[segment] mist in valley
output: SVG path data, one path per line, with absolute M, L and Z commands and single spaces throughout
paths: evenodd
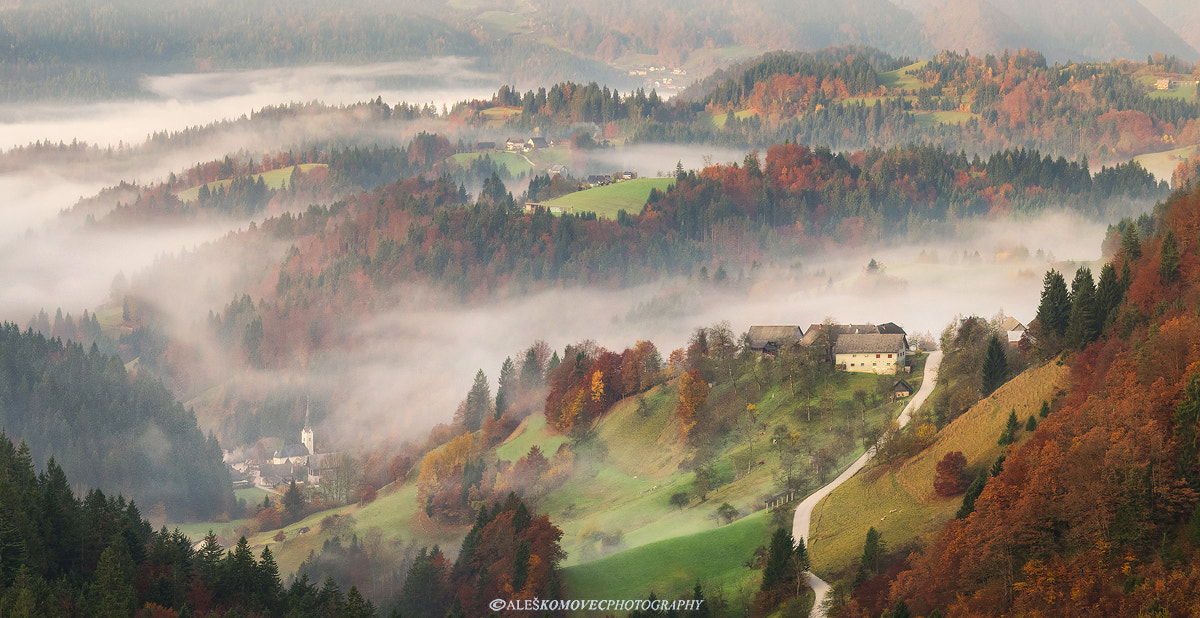
M 755 324 L 812 324 L 829 317 L 842 322 L 896 322 L 911 332 L 939 332 L 956 314 L 991 316 L 1002 310 L 1028 323 L 1036 306 L 1045 270 L 1064 260 L 1098 260 L 1105 225 L 1062 213 L 1019 222 L 963 224 L 954 238 L 821 255 L 776 256 L 755 269 L 748 264 L 696 264 L 692 278 L 663 281 L 622 290 L 575 287 L 531 293 L 465 307 L 406 286 L 393 310 L 343 317 L 341 342 L 302 365 L 263 371 L 229 371 L 242 361 L 230 358 L 199 325 L 243 293 L 258 302 L 265 290 L 247 289 L 287 251 L 287 244 L 236 249 L 222 239 L 250 221 L 115 228 L 90 226 L 59 214 L 80 199 L 123 180 L 150 182 L 230 152 L 269 153 L 291 146 L 362 132 L 380 127 L 320 115 L 267 126 L 241 123 L 218 127 L 194 144 L 153 155 L 150 146 L 132 147 L 78 166 L 10 165 L 0 179 L 7 199 L 0 206 L 0 270 L 10 290 L 0 300 L 0 316 L 23 325 L 40 309 L 78 314 L 114 304 L 112 282 L 120 274 L 153 303 L 173 339 L 187 345 L 216 380 L 238 382 L 259 393 L 284 384 L 330 400 L 333 408 L 322 428 L 327 440 L 343 445 L 371 444 L 383 439 L 420 441 L 433 424 L 449 421 L 481 368 L 494 386 L 504 357 L 517 358 L 533 341 L 544 340 L 555 349 L 588 340 L 618 352 L 642 339 L 654 342 L 664 357 L 685 343 L 695 328 L 727 320 L 736 334 Z M 349 104 L 382 95 L 385 101 L 453 101 L 471 96 L 490 96 L 492 86 L 475 91 L 442 89 L 379 91 L 379 79 L 414 68 L 402 64 L 350 69 L 331 67 L 155 78 L 146 83 L 162 100 L 87 105 L 69 120 L 65 108 L 52 113 L 42 108 L 4 114 L 6 146 L 37 139 L 84 140 L 98 144 L 137 143 L 154 131 L 183 129 L 204 122 L 238 118 L 257 107 L 319 95 L 325 103 Z M 644 177 L 673 174 L 677 163 L 688 169 L 743 160 L 744 150 L 692 145 L 641 145 L 572 152 L 571 169 L 576 175 L 631 170 Z M 375 134 L 376 143 L 399 144 L 421 127 L 409 126 Z M 480 81 L 487 79 L 453 58 L 440 65 L 448 81 L 458 72 Z M 198 410 L 204 429 L 219 429 L 220 410 Z M 728 272 L 724 285 L 711 281 L 720 265 Z M 876 274 L 865 272 L 872 258 L 884 267 Z M 99 219 L 114 198 L 90 211 Z M 709 272 L 707 282 L 698 275 L 701 265 Z

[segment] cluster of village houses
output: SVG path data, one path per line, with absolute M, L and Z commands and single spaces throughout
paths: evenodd
M 293 481 L 302 482 L 311 487 L 319 487 L 322 474 L 327 472 L 333 462 L 332 453 L 318 453 L 315 448 L 313 428 L 309 425 L 306 410 L 306 422 L 301 432 L 299 443 L 286 445 L 265 458 L 248 458 L 237 461 L 228 461 L 229 454 L 227 452 L 227 462 L 234 473 L 234 488 L 258 487 L 269 491 L 288 485 Z

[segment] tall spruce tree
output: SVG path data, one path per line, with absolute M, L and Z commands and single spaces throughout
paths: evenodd
M 1038 330 L 1035 334 L 1040 348 L 1046 358 L 1052 356 L 1060 351 L 1062 339 L 1065 335 L 1070 322 L 1071 300 L 1064 277 L 1058 271 L 1051 269 L 1044 277 L 1044 286 L 1037 312 Z
M 1130 261 L 1134 261 L 1142 256 L 1140 237 L 1136 223 L 1132 221 L 1128 221 L 1122 236 L 1122 250 L 1125 254 L 1126 262 Z
M 1124 297 L 1124 290 L 1118 278 L 1116 270 L 1112 263 L 1106 263 L 1101 270 L 1096 292 L 1096 320 L 1102 333 L 1110 322 L 1116 319 L 1117 311 Z
M 510 356 L 506 358 L 501 367 L 496 396 L 495 401 L 495 409 L 494 414 L 496 419 L 500 418 L 511 404 L 514 393 L 518 383 L 518 377 L 515 365 Z
M 1090 268 L 1085 267 L 1078 269 L 1072 284 L 1071 297 L 1071 307 L 1069 323 L 1064 339 L 1064 347 L 1071 349 L 1080 349 L 1098 338 L 1100 330 L 1100 324 L 1097 318 L 1097 303 L 1095 287 Z
M 490 389 L 486 375 L 483 371 L 479 369 L 463 406 L 460 424 L 467 430 L 473 432 L 479 430 L 490 408 L 491 401 Z
M 983 396 L 988 396 L 1004 383 L 1007 377 L 1007 360 L 1004 346 L 997 335 L 993 334 L 989 340 L 982 368 L 982 384 L 981 388 Z
M 1167 231 L 1163 238 L 1160 248 L 1160 256 L 1159 275 L 1161 280 L 1164 285 L 1168 285 L 1176 281 L 1179 277 L 1180 260 L 1178 244 L 1175 236 L 1172 230 Z

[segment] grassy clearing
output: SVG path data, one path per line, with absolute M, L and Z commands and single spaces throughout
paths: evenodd
M 1155 99 L 1177 99 L 1185 101 L 1192 101 L 1196 99 L 1197 91 L 1197 85 L 1192 82 L 1185 82 L 1173 86 L 1167 90 L 1155 90 L 1148 94 L 1148 98 Z
M 253 178 L 262 177 L 267 187 L 271 189 L 279 189 L 286 186 L 295 166 L 291 166 L 257 175 Z M 211 192 L 220 187 L 227 187 L 232 183 L 232 179 L 225 179 L 212 182 L 205 185 L 198 186 L 176 193 L 181 202 L 191 202 L 197 199 L 202 186 L 207 186 Z M 327 167 L 327 164 L 300 164 L 301 172 L 306 173 L 317 167 Z
M 723 128 L 727 121 L 727 113 L 719 113 L 711 115 L 711 118 L 713 125 L 719 128 Z M 734 112 L 735 117 L 740 120 L 745 120 L 746 118 L 755 117 L 759 115 L 756 109 L 747 109 Z
M 538 169 L 544 169 L 555 164 L 570 165 L 572 158 L 571 151 L 568 146 L 555 146 L 550 148 L 536 149 L 526 154 Z
M 955 514 L 961 503 L 961 497 L 942 498 L 933 493 L 932 484 L 936 464 L 948 452 L 961 450 L 967 458 L 971 474 L 993 463 L 1003 449 L 996 442 L 1013 408 L 1023 425 L 1028 416 L 1037 414 L 1043 400 L 1050 400 L 1067 377 L 1067 369 L 1052 363 L 1023 372 L 940 431 L 934 444 L 916 456 L 898 465 L 868 467 L 836 490 L 814 510 L 810 547 L 813 559 L 813 571 L 829 582 L 860 557 L 866 532 L 872 526 L 879 530 L 890 547 L 897 548 L 912 542 L 924 542 Z M 1019 439 L 1029 435 L 1022 430 Z
M 339 533 L 345 542 L 352 533 L 362 538 L 373 528 L 380 528 L 385 540 L 402 539 L 417 539 L 419 544 L 429 546 L 439 544 L 450 556 L 456 553 L 466 530 L 443 527 L 429 520 L 418 506 L 416 482 L 409 482 L 397 488 L 390 485 L 380 490 L 378 499 L 365 506 L 351 505 L 315 513 L 282 529 L 286 537 L 283 543 L 273 541 L 278 529 L 257 534 L 247 539 L 256 553 L 270 544 L 282 574 L 293 573 L 308 555 L 310 551 L 320 552 L 323 542 Z M 353 516 L 353 523 L 321 531 L 320 524 L 324 518 L 332 514 Z M 299 534 L 299 528 L 310 527 L 310 532 Z
M 451 160 L 461 167 L 467 167 L 470 162 L 487 156 L 498 166 L 506 167 L 511 176 L 516 177 L 522 174 L 529 175 L 535 168 L 530 162 L 520 155 L 508 152 L 488 152 L 484 153 L 459 153 L 451 156 Z
M 639 178 L 573 193 L 549 201 L 548 204 L 562 207 L 576 213 L 581 212 L 593 212 L 604 218 L 615 219 L 619 210 L 624 210 L 632 214 L 641 213 L 652 188 L 662 191 L 675 182 L 673 178 Z
M 486 11 L 480 14 L 475 18 L 491 36 L 501 37 L 528 32 L 528 20 L 520 14 L 501 11 Z
M 1170 181 L 1173 172 L 1180 162 L 1200 154 L 1200 147 L 1193 145 L 1166 151 L 1139 155 L 1133 159 L 1141 164 L 1143 168 L 1155 175 L 1156 179 Z
M 263 503 L 265 498 L 271 497 L 273 502 L 279 498 L 278 495 L 257 487 L 249 487 L 251 488 L 238 489 L 234 490 L 235 499 L 239 500 L 243 500 L 248 504 L 259 504 Z
M 604 598 L 633 599 L 646 598 L 652 590 L 661 599 L 689 598 L 696 582 L 701 582 L 707 590 L 706 596 L 712 598 L 717 591 L 736 608 L 741 597 L 757 589 L 762 572 L 747 568 L 745 564 L 754 548 L 768 541 L 768 518 L 766 512 L 759 512 L 728 525 L 690 535 L 660 541 L 594 561 L 565 569 L 565 582 L 573 598 Z
M 979 115 L 968 112 L 956 111 L 921 111 L 912 113 L 919 126 L 931 127 L 943 124 L 963 124 L 974 118 L 979 118 Z
M 897 89 L 914 90 L 922 88 L 924 86 L 914 74 L 926 65 L 928 61 L 921 61 L 894 71 L 886 72 L 879 75 L 879 82 L 890 90 Z
M 495 450 L 498 459 L 514 462 L 521 457 L 527 454 L 532 446 L 536 444 L 542 449 L 547 457 L 552 456 L 558 449 L 561 444 L 567 441 L 567 437 L 551 433 L 546 427 L 545 415 L 535 414 L 526 418 L 510 438 Z

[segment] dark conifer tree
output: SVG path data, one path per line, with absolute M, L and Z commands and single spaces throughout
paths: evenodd
M 989 340 L 982 367 L 982 384 L 981 388 L 983 396 L 988 396 L 1006 381 L 1008 372 L 1006 352 L 998 336 L 993 334 Z
M 1160 248 L 1160 255 L 1159 276 L 1164 285 L 1168 285 L 1176 281 L 1179 277 L 1180 258 L 1178 246 L 1176 238 L 1172 230 L 1168 230 L 1164 236 Z
M 1085 267 L 1078 269 L 1072 284 L 1071 297 L 1071 307 L 1069 323 L 1064 339 L 1064 346 L 1068 349 L 1080 349 L 1098 338 L 1101 324 L 1097 317 L 1097 305 L 1096 292 L 1090 268 Z
M 1124 290 L 1117 276 L 1116 270 L 1112 263 L 1106 263 L 1102 268 L 1096 291 L 1096 320 L 1102 333 L 1110 322 L 1116 319 L 1117 312 L 1124 296 Z
M 293 479 L 282 497 L 283 506 L 289 522 L 299 521 L 303 513 L 304 498 L 294 479 Z
M 863 553 L 861 560 L 861 565 L 866 569 L 872 573 L 878 573 L 881 565 L 881 561 L 883 556 L 886 551 L 886 544 L 882 539 L 882 535 L 874 527 L 870 527 L 866 536 Z
M 458 420 L 460 425 L 468 431 L 473 432 L 479 430 L 489 410 L 491 402 L 490 389 L 487 378 L 481 368 L 477 373 L 473 384 L 464 403 L 461 416 Z
M 760 590 L 767 592 L 773 591 L 779 586 L 787 584 L 789 575 L 792 556 L 795 546 L 794 539 L 788 529 L 780 527 L 773 533 L 768 550 L 767 561 L 764 568 Z
M 986 469 L 980 471 L 976 477 L 968 487 L 964 495 L 962 504 L 956 515 L 956 519 L 965 519 L 974 510 L 974 506 L 977 499 L 982 492 L 988 476 Z
M 1070 322 L 1071 300 L 1064 278 L 1058 271 L 1051 269 L 1044 277 L 1044 287 L 1036 316 L 1039 326 L 1036 336 L 1039 346 L 1043 351 L 1044 356 L 1048 357 L 1058 353 Z

